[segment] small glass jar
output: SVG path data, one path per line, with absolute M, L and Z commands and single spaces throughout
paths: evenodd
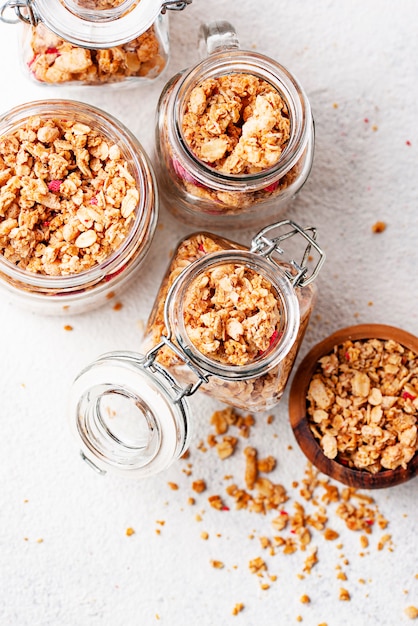
M 255 52 L 240 49 L 234 29 L 228 22 L 216 22 L 200 27 L 200 43 L 208 57 L 193 67 L 174 76 L 166 85 L 159 100 L 156 129 L 157 175 L 163 202 L 173 214 L 183 221 L 203 227 L 244 227 L 268 224 L 277 218 L 283 206 L 292 199 L 302 186 L 310 173 L 314 150 L 314 126 L 309 102 L 300 84 L 290 72 L 274 60 Z
M 51 100 L 28 103 L 17 107 L 0 117 L 0 285 L 13 302 L 24 305 L 36 312 L 46 314 L 80 313 L 103 305 L 126 285 L 146 256 L 155 231 L 158 215 L 158 199 L 155 179 L 150 161 L 137 139 L 116 119 L 93 106 L 70 100 Z
M 22 33 L 22 59 L 24 72 L 37 83 L 48 85 L 100 85 L 114 83 L 128 85 L 158 77 L 166 66 L 169 54 L 168 20 L 167 9 L 181 10 L 193 0 L 176 1 L 134 0 L 22 0 L 9 0 L 3 5 L 0 15 L 3 22 L 12 23 L 20 20 L 24 22 Z M 14 9 L 18 19 L 11 17 L 10 9 Z
M 315 228 L 303 229 L 288 219 L 261 230 L 253 239 L 251 249 L 219 236 L 202 232 L 187 237 L 178 246 L 163 280 L 148 322 L 143 344 L 144 353 L 115 352 L 104 355 L 81 372 L 72 388 L 70 413 L 72 428 L 81 442 L 82 457 L 102 472 L 111 467 L 129 475 L 141 476 L 161 471 L 185 451 L 192 424 L 187 398 L 200 390 L 232 406 L 256 412 L 271 408 L 280 400 L 306 329 L 315 299 L 316 288 L 313 282 L 324 260 L 324 254 L 316 242 Z M 292 239 L 303 245 L 302 262 L 284 261 L 282 243 Z

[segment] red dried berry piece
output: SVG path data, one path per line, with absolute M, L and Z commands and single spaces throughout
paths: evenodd
M 54 192 L 58 192 L 63 181 L 59 180 L 52 180 L 48 183 L 48 187 L 49 191 Z
M 98 203 L 97 196 L 96 198 L 95 196 L 90 199 L 90 204 L 93 205 L 97 205 Z
M 56 47 L 51 47 L 47 49 L 45 53 L 48 54 L 58 54 L 59 51 L 58 50 Z
M 406 391 L 402 393 L 402 398 L 405 399 L 409 399 L 413 400 L 417 397 L 413 395 Z

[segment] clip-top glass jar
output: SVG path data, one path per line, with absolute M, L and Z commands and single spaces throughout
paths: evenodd
M 316 288 L 313 282 L 324 260 L 324 254 L 318 245 L 314 228 L 303 229 L 288 219 L 261 230 L 253 239 L 251 249 L 219 236 L 203 232 L 192 235 L 180 242 L 163 280 L 148 322 L 144 343 L 144 353 L 118 352 L 106 354 L 82 371 L 74 383 L 71 398 L 71 423 L 81 445 L 82 457 L 102 472 L 110 467 L 135 476 L 151 474 L 165 468 L 185 450 L 192 425 L 190 411 L 186 398 L 199 389 L 213 397 L 239 408 L 256 412 L 270 408 L 280 400 L 307 326 L 315 298 Z M 289 244 L 291 239 L 303 244 L 302 262 L 284 261 L 282 243 Z
M 25 73 L 40 84 L 59 85 L 97 85 L 111 83 L 131 84 L 158 77 L 166 66 L 169 53 L 168 18 L 167 9 L 181 10 L 193 0 L 7 0 L 0 12 L 0 19 L 7 23 L 23 22 L 22 59 Z M 11 9 L 16 13 L 12 17 Z
M 228 22 L 216 22 L 200 27 L 200 42 L 208 57 L 190 69 L 176 75 L 166 85 L 161 95 L 158 108 L 156 138 L 158 177 L 163 202 L 175 216 L 189 223 L 204 227 L 244 227 L 268 224 L 278 217 L 281 208 L 300 190 L 310 173 L 314 149 L 314 125 L 309 102 L 300 84 L 290 72 L 274 60 L 255 52 L 240 49 L 234 29 Z
M 46 314 L 80 313 L 104 304 L 124 287 L 144 260 L 154 235 L 158 214 L 158 199 L 155 179 L 150 161 L 137 139 L 116 119 L 93 106 L 71 100 L 51 100 L 28 103 L 17 107 L 0 117 L 0 285 L 13 301 L 29 307 L 33 311 Z

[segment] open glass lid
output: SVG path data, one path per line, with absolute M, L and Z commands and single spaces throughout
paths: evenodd
M 143 355 L 127 352 L 114 352 L 104 355 L 83 370 L 73 383 L 70 398 L 70 426 L 80 445 L 81 457 L 100 474 L 110 470 L 135 477 L 147 476 L 161 471 L 170 465 L 186 448 L 189 435 L 189 409 L 182 390 L 165 370 L 154 363 L 150 363 Z
M 87 48 L 109 48 L 129 42 L 142 34 L 153 25 L 160 13 L 165 13 L 167 9 L 176 10 L 183 10 L 193 0 L 175 1 L 153 0 L 24 0 L 9 0 L 3 7 L 14 8 L 18 17 L 34 26 L 39 22 L 43 22 L 49 29 L 65 40 L 75 45 Z

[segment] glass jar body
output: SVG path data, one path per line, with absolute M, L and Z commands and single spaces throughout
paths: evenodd
M 39 85 L 88 86 L 113 85 L 118 88 L 154 80 L 159 76 L 167 65 L 169 55 L 168 14 L 158 16 L 154 24 L 145 32 L 129 42 L 106 48 L 80 47 L 60 37 L 41 22 L 34 26 L 26 24 L 22 26 L 21 37 L 22 64 L 24 73 Z
M 244 377 L 238 375 L 233 366 L 217 374 L 212 372 L 207 382 L 201 385 L 199 389 L 215 398 L 235 407 L 256 412 L 267 410 L 278 403 L 282 395 L 309 321 L 316 295 L 316 287 L 312 284 L 305 287 L 298 287 L 294 289 L 297 312 L 297 327 L 288 348 L 283 357 L 263 364 L 258 362 L 252 373 L 248 368 Z M 222 251 L 241 250 L 248 251 L 248 248 L 228 239 L 206 232 L 199 232 L 183 239 L 175 251 L 159 290 L 147 324 L 143 348 L 147 351 L 156 346 L 167 332 L 164 310 L 168 292 L 176 279 L 185 268 L 213 253 Z M 197 381 L 193 371 L 165 345 L 158 353 L 157 360 L 177 381 L 184 385 L 192 384 Z M 179 298 L 175 303 L 175 293 L 173 297 L 173 310 L 182 305 L 183 298 Z M 175 336 L 179 327 L 174 328 L 171 321 L 171 326 Z M 180 332 L 178 343 L 183 343 Z M 287 264 L 283 263 L 283 269 L 288 268 Z M 289 324 L 293 324 L 293 319 L 289 319 Z
M 203 227 L 247 227 L 267 224 L 275 220 L 287 203 L 294 198 L 308 177 L 312 165 L 314 150 L 314 125 L 309 102 L 300 85 L 286 69 L 268 57 L 254 53 L 233 49 L 212 52 L 208 58 L 193 68 L 172 78 L 162 92 L 158 106 L 156 126 L 156 144 L 158 175 L 162 199 L 170 211 L 181 220 Z M 190 95 L 196 87 L 229 75 L 238 77 L 248 75 L 266 83 L 279 93 L 287 108 L 290 121 L 290 135 L 276 163 L 264 169 L 255 168 L 254 173 L 234 174 L 215 169 L 195 156 L 188 146 L 184 134 L 183 121 L 186 103 L 190 102 Z M 211 128 L 207 138 L 212 141 L 216 131 Z M 227 131 L 218 136 L 223 140 Z M 198 132 L 207 133 L 205 127 Z
M 0 230 L 0 284 L 12 301 L 44 314 L 76 314 L 101 306 L 125 287 L 145 258 L 153 237 L 158 215 L 158 199 L 153 171 L 146 153 L 131 132 L 114 118 L 95 107 L 69 100 L 53 100 L 28 103 L 15 108 L 0 118 L 0 203 L 1 207 Z M 79 147 L 70 144 L 68 135 L 58 136 L 54 141 L 46 135 L 53 131 L 57 136 L 60 120 L 66 125 Z M 31 155 L 19 143 L 18 137 L 25 141 Z M 90 245 L 86 238 L 95 239 Z

